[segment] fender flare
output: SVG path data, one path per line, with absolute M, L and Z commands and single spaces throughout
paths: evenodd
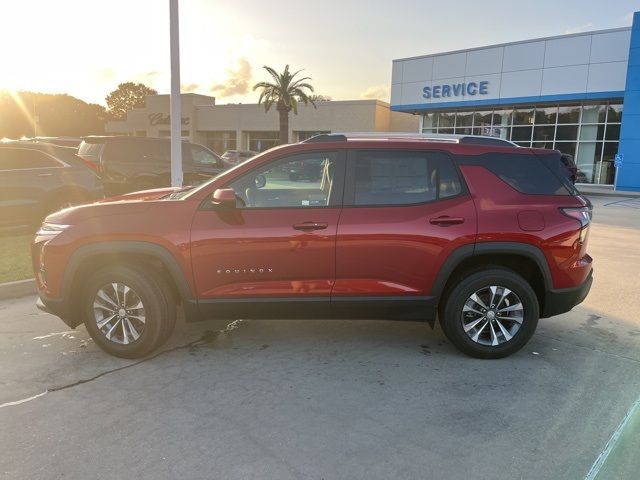
M 553 289 L 553 282 L 550 270 L 546 258 L 541 250 L 537 247 L 530 244 L 515 242 L 480 242 L 473 245 L 464 245 L 453 250 L 449 255 L 441 267 L 437 275 L 432 288 L 432 295 L 438 298 L 440 298 L 451 275 L 458 266 L 465 260 L 472 257 L 490 254 L 497 254 L 516 255 L 523 256 L 534 261 L 542 273 L 545 289 L 547 292 Z
M 141 254 L 152 257 L 159 260 L 167 269 L 175 282 L 181 296 L 185 301 L 193 298 L 193 293 L 183 272 L 173 255 L 164 247 L 154 243 L 142 241 L 132 241 L 116 240 L 118 241 L 99 242 L 88 244 L 77 249 L 72 255 L 63 274 L 62 295 L 63 298 L 70 298 L 72 285 L 78 270 L 81 264 L 88 259 L 93 256 L 105 254 L 115 255 L 122 254 Z

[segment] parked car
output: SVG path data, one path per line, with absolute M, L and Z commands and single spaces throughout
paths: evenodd
M 38 225 L 46 215 L 64 207 L 103 198 L 103 189 L 99 178 L 76 154 L 76 149 L 41 143 L 16 141 L 0 143 L 0 231 L 27 226 Z
M 515 147 L 499 143 L 476 142 L 471 136 L 448 139 L 360 138 L 334 134 L 272 149 L 198 187 L 134 193 L 93 205 L 77 207 L 48 216 L 34 240 L 32 254 L 42 308 L 59 316 L 72 329 L 83 323 L 98 346 L 115 356 L 142 357 L 164 343 L 174 327 L 177 305 L 181 306 L 187 321 L 215 318 L 380 318 L 439 322 L 450 341 L 463 352 L 474 357 L 495 358 L 507 356 L 522 348 L 535 332 L 538 319 L 569 311 L 587 296 L 592 282 L 592 258 L 586 253 L 591 211 L 587 201 L 554 165 L 562 161 L 558 151 Z M 290 165 L 321 164 L 322 182 L 289 182 L 284 175 Z
M 28 140 L 35 142 L 39 142 L 62 146 L 73 147 L 77 149 L 83 139 L 79 137 L 33 137 Z
M 226 150 L 222 156 L 222 159 L 228 163 L 234 166 L 247 160 L 258 154 L 258 152 L 251 151 L 247 150 Z
M 103 182 L 106 194 L 110 196 L 136 191 L 171 186 L 171 165 L 170 140 L 163 138 L 124 136 L 95 136 L 85 137 L 79 147 L 78 154 L 95 167 Z M 183 185 L 197 185 L 217 175 L 228 168 L 217 155 L 205 147 L 185 141 L 182 141 L 182 152 Z
M 572 183 L 575 184 L 578 176 L 578 169 L 573 157 L 574 156 L 566 153 L 561 153 L 561 164 L 564 168 L 564 172 Z

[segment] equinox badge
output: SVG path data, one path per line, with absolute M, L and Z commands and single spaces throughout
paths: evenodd
M 218 269 L 217 272 L 218 275 L 227 274 L 241 274 L 241 273 L 245 274 L 249 273 L 250 274 L 256 274 L 273 273 L 273 269 L 266 267 L 261 267 L 257 268 L 244 268 L 222 269 Z

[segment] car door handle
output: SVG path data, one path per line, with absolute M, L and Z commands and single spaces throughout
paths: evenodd
M 464 218 L 458 217 L 443 216 L 430 219 L 430 223 L 434 225 L 443 226 L 448 226 L 453 225 L 460 224 L 464 223 Z
M 306 222 L 305 222 L 293 225 L 293 228 L 296 230 L 307 231 L 311 231 L 325 229 L 328 227 L 328 223 Z
M 40 177 L 48 177 L 54 175 L 51 173 L 41 173 L 36 176 Z

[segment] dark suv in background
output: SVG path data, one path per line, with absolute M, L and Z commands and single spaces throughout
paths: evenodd
M 46 215 L 64 207 L 92 201 L 103 197 L 103 189 L 100 180 L 96 174 L 76 153 L 77 149 L 43 143 L 14 141 L 0 143 L 0 231 L 4 231 L 29 226 L 38 225 Z
M 78 155 L 94 166 L 103 183 L 107 196 L 115 195 L 167 186 L 171 185 L 170 139 L 126 136 L 95 136 L 85 137 L 79 147 Z M 197 185 L 219 174 L 228 167 L 216 154 L 203 146 L 182 141 L 182 152 L 183 184 L 188 185 Z

